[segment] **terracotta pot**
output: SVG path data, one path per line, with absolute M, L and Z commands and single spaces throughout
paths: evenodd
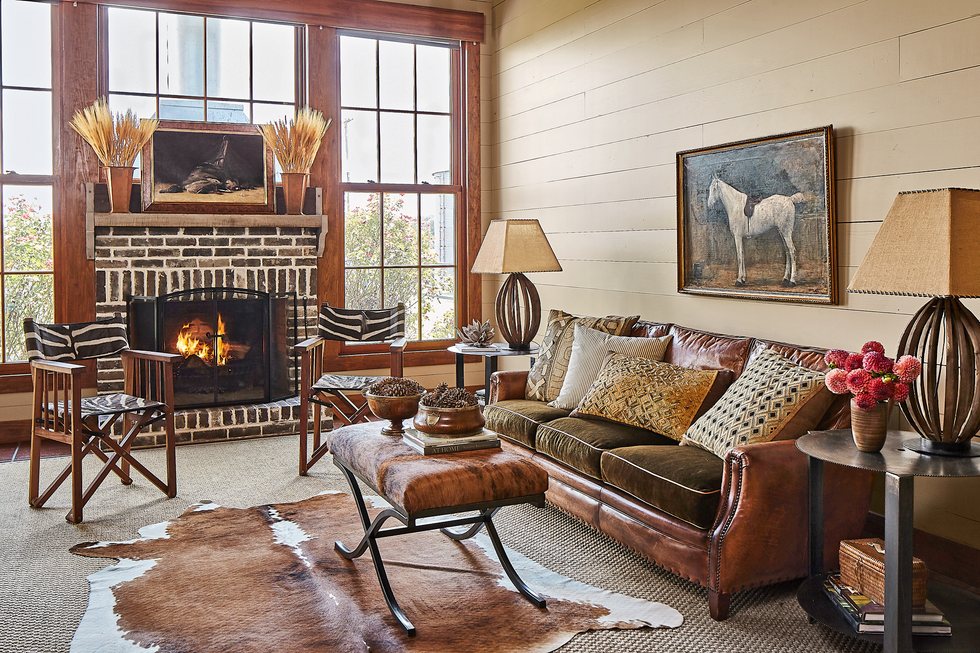
M 134 167 L 115 166 L 106 168 L 106 175 L 110 201 L 110 213 L 129 213 L 130 202 L 133 179 Z
M 374 395 L 368 392 L 362 392 L 365 397 L 372 412 L 377 418 L 389 420 L 389 427 L 383 428 L 381 433 L 385 435 L 399 436 L 404 435 L 403 420 L 411 418 L 418 410 L 421 394 L 408 396 L 389 397 Z
M 420 405 L 412 423 L 417 430 L 433 437 L 457 437 L 477 433 L 483 428 L 485 421 L 480 406 L 476 405 L 460 408 L 442 408 Z
M 877 452 L 881 450 L 886 438 L 891 402 L 877 403 L 873 409 L 869 411 L 858 408 L 852 398 L 851 403 L 851 429 L 855 445 L 861 452 Z
M 293 215 L 299 215 L 303 214 L 303 207 L 307 185 L 308 185 L 309 173 L 286 172 L 281 173 L 286 214 Z

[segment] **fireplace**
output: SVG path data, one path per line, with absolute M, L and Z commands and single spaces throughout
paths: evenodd
M 174 395 L 177 408 L 265 403 L 294 395 L 297 370 L 295 356 L 290 355 L 290 343 L 296 342 L 296 292 L 271 293 L 239 288 L 199 288 L 155 296 L 133 296 L 129 303 L 128 320 L 132 347 L 183 355 L 183 359 L 174 365 Z

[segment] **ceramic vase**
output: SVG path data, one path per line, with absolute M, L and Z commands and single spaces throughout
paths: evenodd
M 872 453 L 880 451 L 886 439 L 891 402 L 878 402 L 871 411 L 860 409 L 852 398 L 851 403 L 851 429 L 855 445 L 860 451 Z
M 130 202 L 134 171 L 134 167 L 115 166 L 106 168 L 106 176 L 110 202 L 110 213 L 128 213 L 130 208 Z
M 291 215 L 301 215 L 303 212 L 303 207 L 306 189 L 308 184 L 309 173 L 291 172 L 281 172 L 286 214 Z

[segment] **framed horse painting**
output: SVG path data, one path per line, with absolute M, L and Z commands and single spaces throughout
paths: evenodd
M 678 255 L 678 291 L 685 293 L 809 303 L 837 304 L 837 278 L 833 130 L 832 125 L 814 129 L 686 151 L 677 153 Z

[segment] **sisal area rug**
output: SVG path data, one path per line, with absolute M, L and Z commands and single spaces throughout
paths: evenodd
M 511 550 L 508 555 L 526 584 L 549 600 L 546 609 L 537 609 L 516 592 L 497 562 L 488 539 L 481 535 L 460 543 L 434 531 L 383 539 L 378 542 L 395 596 L 419 633 L 411 639 L 400 629 L 386 607 L 369 554 L 350 562 L 333 549 L 335 539 L 354 547 L 364 533 L 351 497 L 334 491 L 295 503 L 234 509 L 208 504 L 193 505 L 176 520 L 139 529 L 140 538 L 125 542 L 82 543 L 71 548 L 75 555 L 116 558 L 119 563 L 91 575 L 89 604 L 72 641 L 71 653 L 143 651 L 182 653 L 291 651 L 297 653 L 318 651 L 550 652 L 586 630 L 676 627 L 683 621 L 679 612 L 667 606 L 592 587 L 554 573 Z

